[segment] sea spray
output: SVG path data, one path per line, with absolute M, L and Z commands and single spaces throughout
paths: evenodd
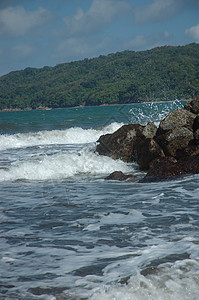
M 85 129 L 74 127 L 67 129 L 63 130 L 41 131 L 33 133 L 32 132 L 28 133 L 20 133 L 12 135 L 4 134 L 6 135 L 0 135 L 0 150 L 3 150 L 15 148 L 29 147 L 41 145 L 69 144 L 79 144 L 92 143 L 97 141 L 102 134 L 111 133 L 115 131 L 123 125 L 123 123 L 113 123 L 105 127 L 101 127 L 100 129 Z
M 132 166 L 123 162 L 119 160 L 114 160 L 108 157 L 100 156 L 86 148 L 77 152 L 71 151 L 64 152 L 58 153 L 51 155 L 40 155 L 31 157 L 26 161 L 16 161 L 11 164 L 6 170 L 0 168 L 0 181 L 25 179 L 26 180 L 35 180 L 64 179 L 69 178 L 75 176 L 88 175 L 97 176 L 95 175 L 101 176 L 107 174 L 116 170 L 124 172 L 132 172 Z
M 146 124 L 149 122 L 155 122 L 156 125 L 158 125 L 160 121 L 168 115 L 171 111 L 176 109 L 178 108 L 182 109 L 184 104 L 180 101 L 176 100 L 168 103 L 163 103 L 165 102 L 160 103 L 152 102 L 148 103 L 144 103 L 141 107 L 141 105 L 134 105 L 129 111 L 129 123 L 135 123 Z

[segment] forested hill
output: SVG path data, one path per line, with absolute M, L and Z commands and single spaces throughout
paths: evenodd
M 125 51 L 96 58 L 61 64 L 54 67 L 44 67 L 40 69 L 32 68 L 27 68 L 21 71 L 16 71 L 0 77 L 0 109 L 16 109 L 37 108 L 41 106 L 54 108 L 84 105 L 95 105 L 119 103 L 129 103 L 141 101 L 147 101 L 183 99 L 193 98 L 199 91 L 199 44 L 190 44 L 185 46 L 164 46 L 141 52 Z

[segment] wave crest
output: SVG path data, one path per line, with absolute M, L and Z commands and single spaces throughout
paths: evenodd
M 64 130 L 40 131 L 35 133 L 29 132 L 31 133 L 20 133 L 12 135 L 0 135 L 0 150 L 5 150 L 15 148 L 29 147 L 36 146 L 45 145 L 68 144 L 79 144 L 92 143 L 97 141 L 102 134 L 111 133 L 115 131 L 124 124 L 122 123 L 116 123 L 116 122 L 98 130 L 96 129 L 83 129 L 78 127 L 74 127 Z
M 89 175 L 95 176 L 96 175 L 108 174 L 116 170 L 124 172 L 129 172 L 133 170 L 131 166 L 119 160 L 114 160 L 108 157 L 101 156 L 91 151 L 85 149 L 78 152 L 57 153 L 53 155 L 38 157 L 38 159 L 33 158 L 27 161 L 19 161 L 14 163 L 6 170 L 0 169 L 0 181 L 15 180 L 51 180 L 64 179 L 69 178 L 74 176 Z

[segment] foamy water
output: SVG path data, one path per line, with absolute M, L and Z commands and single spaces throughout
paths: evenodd
M 112 133 L 118 129 L 124 124 L 121 123 L 113 123 L 100 130 L 92 129 L 84 129 L 76 127 L 77 128 L 71 128 L 64 130 L 41 131 L 37 132 L 33 132 L 22 134 L 24 133 L 19 133 L 12 135 L 4 134 L 6 135 L 0 135 L 0 150 L 4 150 L 14 148 L 28 147 L 35 146 L 43 145 L 70 144 L 79 144 L 92 143 L 97 141 L 102 134 Z
M 145 174 L 139 171 L 136 164 L 128 164 L 121 161 L 98 155 L 95 151 L 96 142 L 100 135 L 113 132 L 123 124 L 138 119 L 142 124 L 153 120 L 158 124 L 159 118 L 180 104 L 176 102 L 167 104 L 139 105 L 62 110 L 43 112 L 26 112 L 11 114 L 2 114 L 1 125 L 4 130 L 0 137 L 0 231 L 1 235 L 0 250 L 0 299 L 41 300 L 75 300 L 79 299 L 102 300 L 197 300 L 199 293 L 199 235 L 198 198 L 199 200 L 198 175 L 179 178 L 178 180 L 155 183 L 121 182 L 103 180 L 107 175 L 116 170 L 134 174 L 141 178 Z M 11 131 L 6 126 L 10 115 L 19 132 Z M 26 131 L 34 121 L 37 130 Z M 57 122 L 62 123 L 62 129 L 57 129 Z M 72 119 L 73 125 L 69 126 Z M 81 127 L 79 121 L 83 122 Z
M 40 155 L 32 157 L 27 161 L 21 162 L 22 161 L 17 161 L 13 163 L 5 171 L 4 169 L 0 170 L 0 181 L 15 180 L 23 179 L 30 180 L 47 180 L 64 179 L 79 175 L 93 175 L 97 175 L 108 174 L 116 170 L 126 172 L 130 172 L 133 168 L 121 161 L 116 161 L 110 158 L 106 157 L 100 156 L 92 151 L 85 149 L 78 152 L 74 152 L 68 151 L 64 153 L 59 153 L 51 155 Z
M 101 175 L 108 174 L 116 170 L 126 172 L 130 172 L 132 169 L 132 163 L 131 166 L 119 160 L 116 161 L 108 157 L 99 156 L 98 154 L 94 152 L 96 146 L 96 142 L 102 134 L 111 133 L 118 129 L 123 124 L 113 123 L 99 130 L 90 129 L 72 128 L 64 130 L 42 131 L 34 133 L 7 135 L 2 135 L 0 138 L 0 148 L 2 151 L 2 160 L 6 165 L 6 168 L 0 169 L 0 181 L 19 180 L 44 180 L 65 179 L 75 176 L 88 175 Z M 9 154 L 9 161 L 7 158 L 8 149 L 19 149 Z
M 188 300 L 198 300 L 198 285 L 199 273 L 198 268 L 199 266 L 198 261 L 192 260 L 185 260 L 183 261 L 178 261 L 173 264 L 169 263 L 160 265 L 158 268 L 154 268 L 150 270 L 152 274 L 145 276 L 139 273 L 132 277 L 131 278 L 126 285 L 116 285 L 111 287 L 103 288 L 98 292 L 97 292 L 89 299 L 96 300 L 122 300 L 144 300 L 148 299 L 153 300 L 181 300 L 179 299 Z

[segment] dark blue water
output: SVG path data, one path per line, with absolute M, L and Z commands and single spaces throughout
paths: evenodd
M 98 155 L 94 152 L 97 140 L 101 134 L 114 131 L 125 123 L 145 123 L 151 120 L 157 123 L 172 110 L 183 105 L 179 102 L 153 104 L 136 104 L 121 106 L 77 108 L 45 111 L 11 112 L 0 113 L 0 244 L 0 299 L 109 299 L 130 299 L 197 300 L 199 293 L 199 179 L 198 175 L 183 177 L 177 180 L 158 183 L 135 183 L 105 181 L 104 178 L 111 172 L 117 170 L 134 173 L 140 178 L 144 175 L 135 164 L 128 164 Z

